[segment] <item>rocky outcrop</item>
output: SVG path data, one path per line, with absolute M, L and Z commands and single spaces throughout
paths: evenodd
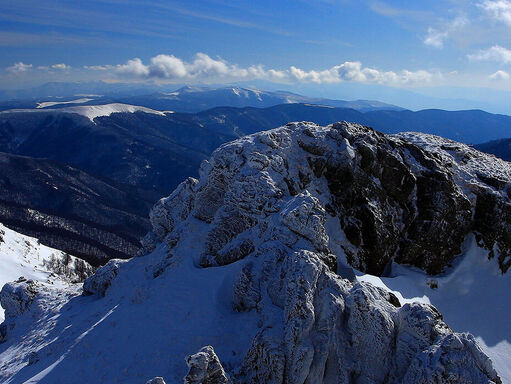
M 5 284 L 0 292 L 0 304 L 4 309 L 6 318 L 13 318 L 18 316 L 25 312 L 32 302 L 38 291 L 38 283 L 35 281 L 26 279 L 22 277 L 14 282 Z
M 189 368 L 189 372 L 184 379 L 184 384 L 230 384 L 231 382 L 227 376 L 221 363 L 212 346 L 205 346 L 198 353 L 188 356 L 186 362 Z
M 356 124 L 337 123 L 324 128 L 311 123 L 292 123 L 284 127 L 246 137 L 220 147 L 201 167 L 200 180 L 188 179 L 168 198 L 157 204 L 152 213 L 153 230 L 146 238 L 148 243 L 155 244 L 164 237 L 170 245 L 177 242 L 180 235 L 176 223 L 195 218 L 209 224 L 200 265 L 207 266 L 225 265 L 244 258 L 256 250 L 252 239 L 261 235 L 276 216 L 283 228 L 274 228 L 273 237 L 281 239 L 288 246 L 300 239 L 306 239 L 309 248 L 327 256 L 340 247 L 347 263 L 360 270 L 379 275 L 390 261 L 414 265 L 432 274 L 440 273 L 460 251 L 467 234 L 474 231 L 486 249 L 497 251 L 501 268 L 505 272 L 511 263 L 511 240 L 509 236 L 511 221 L 509 197 L 511 173 L 509 164 L 464 145 L 430 135 L 418 134 L 385 135 Z M 335 260 L 331 260 L 330 267 L 335 270 Z
M 105 265 L 97 269 L 95 273 L 86 279 L 83 284 L 83 292 L 90 295 L 97 294 L 102 297 L 106 296 L 106 292 L 111 285 L 113 281 L 116 277 L 118 273 L 119 266 L 126 262 L 126 260 L 112 259 Z
M 433 306 L 421 304 L 406 304 L 402 306 L 397 298 L 389 292 L 365 283 L 351 283 L 330 272 L 328 268 L 315 253 L 308 251 L 282 253 L 285 258 L 275 260 L 275 254 L 266 253 L 256 256 L 262 260 L 259 272 L 252 272 L 254 281 L 258 282 L 257 294 L 260 298 L 255 305 L 257 312 L 261 314 L 262 324 L 246 357 L 244 365 L 237 377 L 238 383 L 325 383 L 334 382 L 347 383 L 356 381 L 362 383 L 443 383 L 447 382 L 466 383 L 499 383 L 500 379 L 487 358 L 470 335 L 454 333 L 442 320 L 441 316 Z M 283 320 L 275 324 L 275 318 Z
M 433 274 L 443 271 L 460 251 L 467 234 L 475 232 L 484 246 L 498 253 L 501 269 L 506 270 L 506 251 L 511 244 L 504 230 L 511 222 L 506 216 L 495 216 L 506 209 L 511 176 L 509 165 L 465 146 L 432 136 L 416 134 L 388 136 L 356 124 L 339 123 L 324 127 L 309 123 L 292 123 L 284 127 L 245 137 L 221 147 L 201 166 L 199 182 L 186 180 L 174 194 L 165 214 L 153 215 L 153 231 L 147 238 L 161 239 L 169 257 L 173 257 L 176 244 L 192 242 L 199 251 L 196 266 L 219 267 L 236 262 L 242 263 L 232 286 L 232 308 L 237 312 L 252 311 L 258 315 L 258 330 L 241 366 L 229 371 L 236 383 L 293 383 L 302 384 L 339 382 L 378 383 L 429 383 L 462 382 L 499 383 L 500 379 L 488 359 L 471 336 L 452 332 L 434 307 L 422 304 L 401 304 L 397 297 L 385 290 L 357 281 L 349 267 L 379 275 L 391 261 L 413 265 Z M 186 382 L 205 382 L 210 360 L 221 366 L 212 353 L 204 350 L 187 361 L 191 368 Z M 188 232 L 191 226 L 200 229 L 200 235 Z M 492 224 L 503 230 L 490 230 Z M 484 205 L 493 209 L 480 209 Z

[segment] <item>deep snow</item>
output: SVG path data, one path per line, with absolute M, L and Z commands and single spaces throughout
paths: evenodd
M 33 309 L 18 318 L 11 338 L 4 344 L 0 345 L 0 383 L 57 383 L 66 377 L 66 384 L 106 382 L 113 383 L 143 383 L 155 376 L 164 376 L 167 383 L 181 383 L 186 371 L 185 356 L 197 352 L 203 345 L 215 345 L 215 350 L 221 359 L 240 364 L 257 330 L 256 317 L 253 312 L 237 313 L 232 311 L 230 288 L 240 263 L 220 268 L 203 269 L 195 267 L 192 256 L 196 251 L 194 242 L 188 242 L 177 249 L 173 267 L 167 269 L 163 277 L 153 278 L 152 270 L 144 267 L 163 257 L 164 249 L 158 249 L 151 255 L 133 259 L 123 265 L 123 272 L 117 278 L 104 299 L 94 296 L 81 296 L 79 291 L 74 292 L 75 297 L 69 298 L 70 291 L 47 291 L 45 300 L 52 303 L 53 310 L 49 313 L 42 311 L 43 317 L 37 320 L 37 328 L 32 325 Z M 196 220 L 186 229 L 200 236 L 203 223 Z M 36 365 L 26 365 L 29 353 L 37 350 L 40 360 Z

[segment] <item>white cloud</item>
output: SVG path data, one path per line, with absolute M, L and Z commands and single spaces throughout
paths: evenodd
M 489 76 L 489 79 L 492 80 L 501 80 L 499 81 L 505 80 L 509 80 L 510 78 L 510 74 L 502 70 L 499 70 Z
M 114 68 L 113 66 L 109 65 L 96 65 L 90 66 L 84 65 L 83 68 L 87 70 L 100 71 L 104 71 L 109 70 Z
M 389 71 L 381 71 L 377 69 L 365 67 L 359 62 L 347 62 L 322 70 L 304 70 L 295 66 L 283 70 L 273 69 L 267 69 L 260 65 L 254 65 L 244 68 L 221 59 L 211 57 L 203 53 L 197 53 L 194 59 L 189 62 L 183 60 L 173 55 L 167 55 L 161 54 L 151 58 L 148 64 L 143 63 L 141 59 L 135 58 L 125 63 L 114 66 L 92 66 L 83 68 L 94 70 L 112 70 L 115 75 L 121 78 L 161 80 L 171 82 L 192 82 L 212 83 L 226 81 L 238 81 L 258 79 L 284 83 L 336 83 L 346 81 L 369 83 L 390 84 L 397 85 L 430 82 L 433 78 L 432 74 L 424 70 L 415 71 L 403 70 L 399 72 Z
M 424 44 L 437 48 L 443 48 L 444 42 L 450 35 L 466 26 L 470 22 L 467 18 L 463 16 L 459 16 L 444 25 L 440 28 L 436 29 L 429 26 L 427 34 L 424 40 Z
M 501 63 L 506 64 L 511 62 L 511 50 L 498 45 L 496 45 L 485 50 L 481 50 L 473 54 L 469 54 L 468 58 L 473 61 L 493 61 Z
M 484 9 L 489 15 L 489 16 L 498 21 L 503 22 L 511 26 L 511 1 L 507 0 L 486 0 L 478 4 L 478 6 Z
M 40 70 L 48 71 L 52 69 L 59 70 L 68 70 L 72 67 L 63 63 L 58 63 L 60 64 L 54 64 L 50 66 L 38 66 L 37 69 Z
M 32 68 L 32 64 L 26 64 L 22 62 L 18 62 L 7 68 L 7 71 L 16 74 L 23 73 L 28 71 Z
M 115 66 L 115 72 L 121 76 L 130 77 L 148 77 L 149 73 L 149 70 L 147 66 L 146 67 L 139 58 L 137 58 L 130 60 L 125 64 Z
M 440 31 L 430 27 L 429 26 L 427 35 L 424 40 L 424 44 L 435 47 L 436 48 L 443 48 L 444 40 L 448 37 L 448 33 L 444 31 Z
M 63 63 L 57 63 L 59 64 L 55 64 L 51 65 L 52 70 L 53 69 L 64 70 L 72 68 L 70 66 Z

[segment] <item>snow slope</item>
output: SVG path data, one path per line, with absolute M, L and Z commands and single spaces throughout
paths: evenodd
M 68 290 L 49 290 L 44 293 L 43 303 L 51 303 L 52 312 L 42 312 L 37 327 L 33 327 L 28 317 L 17 322 L 12 339 L 0 347 L 0 382 L 5 383 L 144 383 L 156 375 L 164 375 L 167 383 L 181 383 L 186 371 L 184 356 L 195 352 L 204 345 L 213 344 L 221 357 L 229 358 L 233 363 L 240 364 L 257 330 L 257 320 L 254 313 L 237 313 L 232 311 L 230 286 L 241 265 L 233 265 L 223 269 L 198 269 L 194 266 L 192 257 L 179 257 L 165 275 L 155 279 L 149 266 L 165 256 L 165 250 L 161 249 L 149 256 L 133 259 L 123 265 L 123 269 L 105 298 L 94 296 L 83 296 Z M 198 251 L 192 242 L 179 247 L 178 253 L 189 256 Z M 40 359 L 37 364 L 27 366 L 28 356 L 36 351 Z M 202 224 L 198 220 L 187 229 L 200 234 Z M 21 336 L 26 340 L 21 345 L 18 341 Z
M 26 278 L 43 282 L 56 286 L 63 287 L 68 286 L 66 277 L 61 277 L 57 276 L 48 263 L 52 258 L 61 259 L 66 255 L 64 252 L 42 245 L 37 239 L 20 234 L 0 224 L 0 289 L 5 283 L 13 281 L 22 276 Z M 0 306 L 0 323 L 4 318 L 4 311 Z M 77 259 L 70 257 L 73 263 Z

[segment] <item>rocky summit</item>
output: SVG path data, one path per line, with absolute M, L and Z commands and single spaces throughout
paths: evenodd
M 479 247 L 486 249 L 504 274 L 511 264 L 510 211 L 509 197 L 511 174 L 510 164 L 450 140 L 423 134 L 384 135 L 366 127 L 343 122 L 324 127 L 303 122 L 251 135 L 221 146 L 201 166 L 199 179 L 188 178 L 169 196 L 160 200 L 149 213 L 153 229 L 143 240 L 144 252 L 129 261 L 112 260 L 85 281 L 83 295 L 70 291 L 42 289 L 28 281 L 6 286 L 0 298 L 10 308 L 24 308 L 5 312 L 10 325 L 0 346 L 0 378 L 16 384 L 34 378 L 70 382 L 144 382 L 155 376 L 152 382 L 219 383 L 331 384 L 336 383 L 502 383 L 500 376 L 472 334 L 454 332 L 433 305 L 401 300 L 389 290 L 357 279 L 358 272 L 381 276 L 387 273 L 393 263 L 405 264 L 435 275 L 451 268 L 469 236 L 475 236 Z M 41 322 L 32 317 L 35 305 Z M 17 305 L 17 297 L 31 297 Z

